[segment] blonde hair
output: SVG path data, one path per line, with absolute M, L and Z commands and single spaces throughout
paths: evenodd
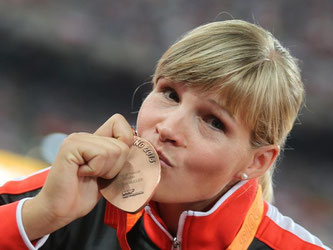
M 289 133 L 292 128 L 303 100 L 304 91 L 299 68 L 296 60 L 269 32 L 258 26 L 241 20 L 230 20 L 228 21 L 214 22 L 199 27 L 189 32 L 167 50 L 158 62 L 153 79 L 155 85 L 158 78 L 163 77 L 173 81 L 182 82 L 192 87 L 201 88 L 206 91 L 213 91 L 221 96 L 221 99 L 230 112 L 241 119 L 251 131 L 251 146 L 255 148 L 266 145 L 279 145 L 282 149 Z M 272 177 L 275 164 L 258 180 L 263 188 L 264 200 L 273 201 L 273 184 Z

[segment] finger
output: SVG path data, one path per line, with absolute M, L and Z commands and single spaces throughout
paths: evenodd
M 96 137 L 94 141 L 90 142 L 89 149 L 85 143 L 80 149 L 81 153 L 80 153 L 85 161 L 84 165 L 81 165 L 78 171 L 78 176 L 88 176 L 101 177 L 105 178 L 110 179 L 117 175 L 120 170 L 124 164 L 128 156 L 129 148 L 126 144 L 114 138 L 100 137 Z
M 109 142 L 109 140 L 113 140 L 117 142 L 121 142 L 119 140 L 112 138 L 97 136 L 92 134 L 79 132 L 81 133 L 74 133 L 68 136 L 64 141 L 62 145 L 59 150 L 57 159 L 64 163 L 57 165 L 63 166 L 68 165 L 65 163 L 70 163 L 69 166 L 73 166 L 73 165 L 78 167 L 86 165 L 93 159 L 97 157 L 97 158 L 102 160 L 108 157 L 112 157 L 112 153 L 114 150 L 112 147 L 113 143 Z M 90 167 L 89 165 L 83 168 Z M 70 167 L 71 169 L 76 170 L 74 168 Z M 91 171 L 95 171 L 92 168 Z
M 122 142 L 126 143 L 129 147 L 133 144 L 134 140 L 132 129 L 128 122 L 126 120 L 123 116 L 119 114 L 115 114 L 109 119 L 99 128 L 98 128 L 94 134 L 97 135 L 101 136 L 112 137 L 122 141 Z
M 125 143 L 121 142 L 120 143 L 119 140 L 117 145 L 120 149 L 120 153 L 115 162 L 112 162 L 112 166 L 110 169 L 110 163 L 107 162 L 108 165 L 104 168 L 103 175 L 100 176 L 106 179 L 111 179 L 115 177 L 124 166 L 127 160 L 130 149 Z

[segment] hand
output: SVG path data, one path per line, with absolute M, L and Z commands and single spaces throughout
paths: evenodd
M 98 187 L 97 178 L 100 177 L 108 179 L 112 179 L 120 170 L 126 161 L 129 150 L 134 141 L 132 129 L 123 116 L 116 114 L 100 127 L 94 134 L 84 133 L 76 133 L 69 136 L 64 141 L 60 148 L 45 184 L 40 193 L 34 198 L 25 202 L 22 213 L 23 224 L 28 235 L 29 239 L 33 240 L 52 232 L 68 224 L 74 220 L 87 214 L 93 209 L 101 197 Z

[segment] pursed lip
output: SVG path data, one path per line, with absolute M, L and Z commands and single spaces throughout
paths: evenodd
M 160 161 L 170 167 L 174 167 L 173 166 L 170 162 L 168 158 L 162 153 L 163 152 L 157 149 L 156 150 L 156 151 L 159 157 Z

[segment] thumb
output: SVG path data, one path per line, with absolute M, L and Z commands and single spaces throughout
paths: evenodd
M 130 125 L 127 121 L 123 116 L 119 114 L 115 114 L 110 118 L 100 127 L 96 130 L 94 134 L 96 135 L 115 138 L 123 142 L 129 146 L 129 147 L 133 145 L 134 140 L 133 131 Z

